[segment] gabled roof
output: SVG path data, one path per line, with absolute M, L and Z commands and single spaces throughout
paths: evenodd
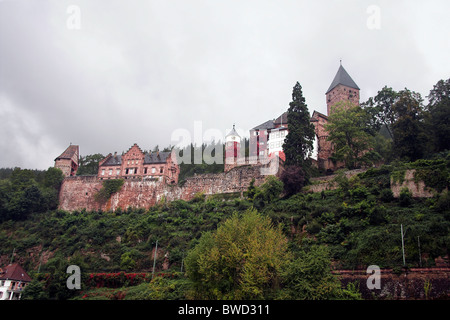
M 122 161 L 122 156 L 120 155 L 114 154 L 116 155 L 109 154 L 107 160 L 100 164 L 102 166 L 108 166 L 121 165 Z
M 166 162 L 168 157 L 170 157 L 171 153 L 171 152 L 154 152 L 150 153 L 145 153 L 144 156 L 144 164 L 162 163 Z M 110 166 L 121 165 L 122 163 L 122 156 L 120 155 L 109 155 L 107 159 L 102 164 L 101 162 L 100 166 Z
M 287 125 L 287 116 L 288 112 L 287 111 L 285 112 L 277 118 L 274 122 L 275 125 L 281 125 L 279 124 L 286 125 Z
M 328 117 L 322 113 L 319 112 L 315 110 L 312 115 L 310 121 L 317 121 L 317 118 L 320 117 L 325 119 L 328 120 Z
M 31 282 L 32 280 L 22 267 L 17 263 L 12 263 L 14 264 L 10 264 L 2 269 L 2 271 L 0 274 L 0 280 L 15 280 L 20 281 Z
M 75 154 L 79 154 L 79 146 L 77 145 L 70 145 L 60 156 L 55 159 L 55 160 L 60 159 L 72 159 L 72 158 Z
M 144 160 L 144 164 L 159 163 L 164 163 L 166 162 L 168 157 L 170 157 L 171 153 L 172 152 L 152 152 L 151 154 L 146 152 Z
M 269 120 L 251 129 L 251 131 L 256 130 L 267 130 L 274 129 L 277 125 L 284 124 L 282 125 L 287 125 L 287 116 L 288 112 L 286 111 L 277 118 L 274 120 Z
M 326 93 L 327 94 L 328 93 L 339 84 L 352 88 L 359 90 L 361 90 L 360 89 L 347 72 L 343 67 L 341 64 L 336 75 Z
M 273 120 L 269 120 L 257 126 L 250 130 L 264 130 L 271 129 L 275 127 L 274 125 L 274 121 Z

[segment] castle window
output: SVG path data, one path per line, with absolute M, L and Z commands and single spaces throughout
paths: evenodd
M 101 175 L 103 176 L 105 174 L 105 170 L 103 168 L 102 171 Z
M 109 169 L 109 175 L 112 175 L 113 170 L 111 169 Z
M 163 173 L 163 167 L 160 168 L 160 173 Z
M 147 174 L 147 167 L 145 167 L 144 170 L 144 174 Z
M 152 169 L 151 173 L 155 173 L 156 172 L 156 168 L 154 167 L 152 167 Z
M 116 175 L 120 175 L 120 169 L 117 169 L 116 171 Z

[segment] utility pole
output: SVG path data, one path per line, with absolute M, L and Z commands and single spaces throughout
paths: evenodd
M 403 233 L 403 227 L 401 223 L 401 235 L 402 245 L 403 261 L 403 266 L 406 266 L 405 257 L 404 242 L 404 236 L 406 233 L 407 232 Z
M 420 267 L 422 267 L 421 253 L 420 246 L 420 240 L 419 236 L 417 236 L 418 242 L 419 258 Z
M 154 256 L 153 268 L 152 275 L 152 279 L 153 279 L 155 271 L 156 257 L 157 254 L 158 240 L 156 242 L 156 246 Z
M 180 272 L 182 273 L 183 272 L 183 268 L 184 256 L 184 252 L 183 250 L 183 255 L 181 264 L 181 268 Z
M 13 248 L 13 252 L 11 258 L 10 264 L 12 264 L 14 258 L 15 248 Z

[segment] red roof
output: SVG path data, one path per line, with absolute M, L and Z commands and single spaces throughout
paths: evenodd
M 12 263 L 14 264 L 10 264 L 2 269 L 0 269 L 1 270 L 0 275 L 0 280 L 16 280 L 20 281 L 31 282 L 32 280 L 22 267 L 18 264 L 16 263 Z
M 70 145 L 60 156 L 55 159 L 72 159 L 75 153 L 79 154 L 79 146 L 77 145 Z

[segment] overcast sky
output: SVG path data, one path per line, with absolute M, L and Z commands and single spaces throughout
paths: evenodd
M 295 82 L 300 82 L 310 113 L 316 110 L 326 114 L 325 92 L 335 76 L 341 59 L 344 67 L 361 89 L 361 102 L 365 101 L 386 85 L 398 90 L 406 87 L 426 96 L 438 80 L 450 78 L 450 33 L 450 1 L 392 1 L 206 0 L 89 0 L 85 1 L 75 0 L 0 0 L 0 167 L 14 167 L 46 169 L 54 164 L 54 160 L 70 143 L 79 145 L 81 155 L 126 151 L 135 142 L 148 151 L 156 145 L 163 147 L 175 144 L 170 137 L 176 129 L 185 129 L 194 134 L 194 121 L 202 121 L 202 130 L 217 129 L 225 135 L 234 123 L 239 130 L 247 135 L 249 129 L 279 115 L 287 110 Z

